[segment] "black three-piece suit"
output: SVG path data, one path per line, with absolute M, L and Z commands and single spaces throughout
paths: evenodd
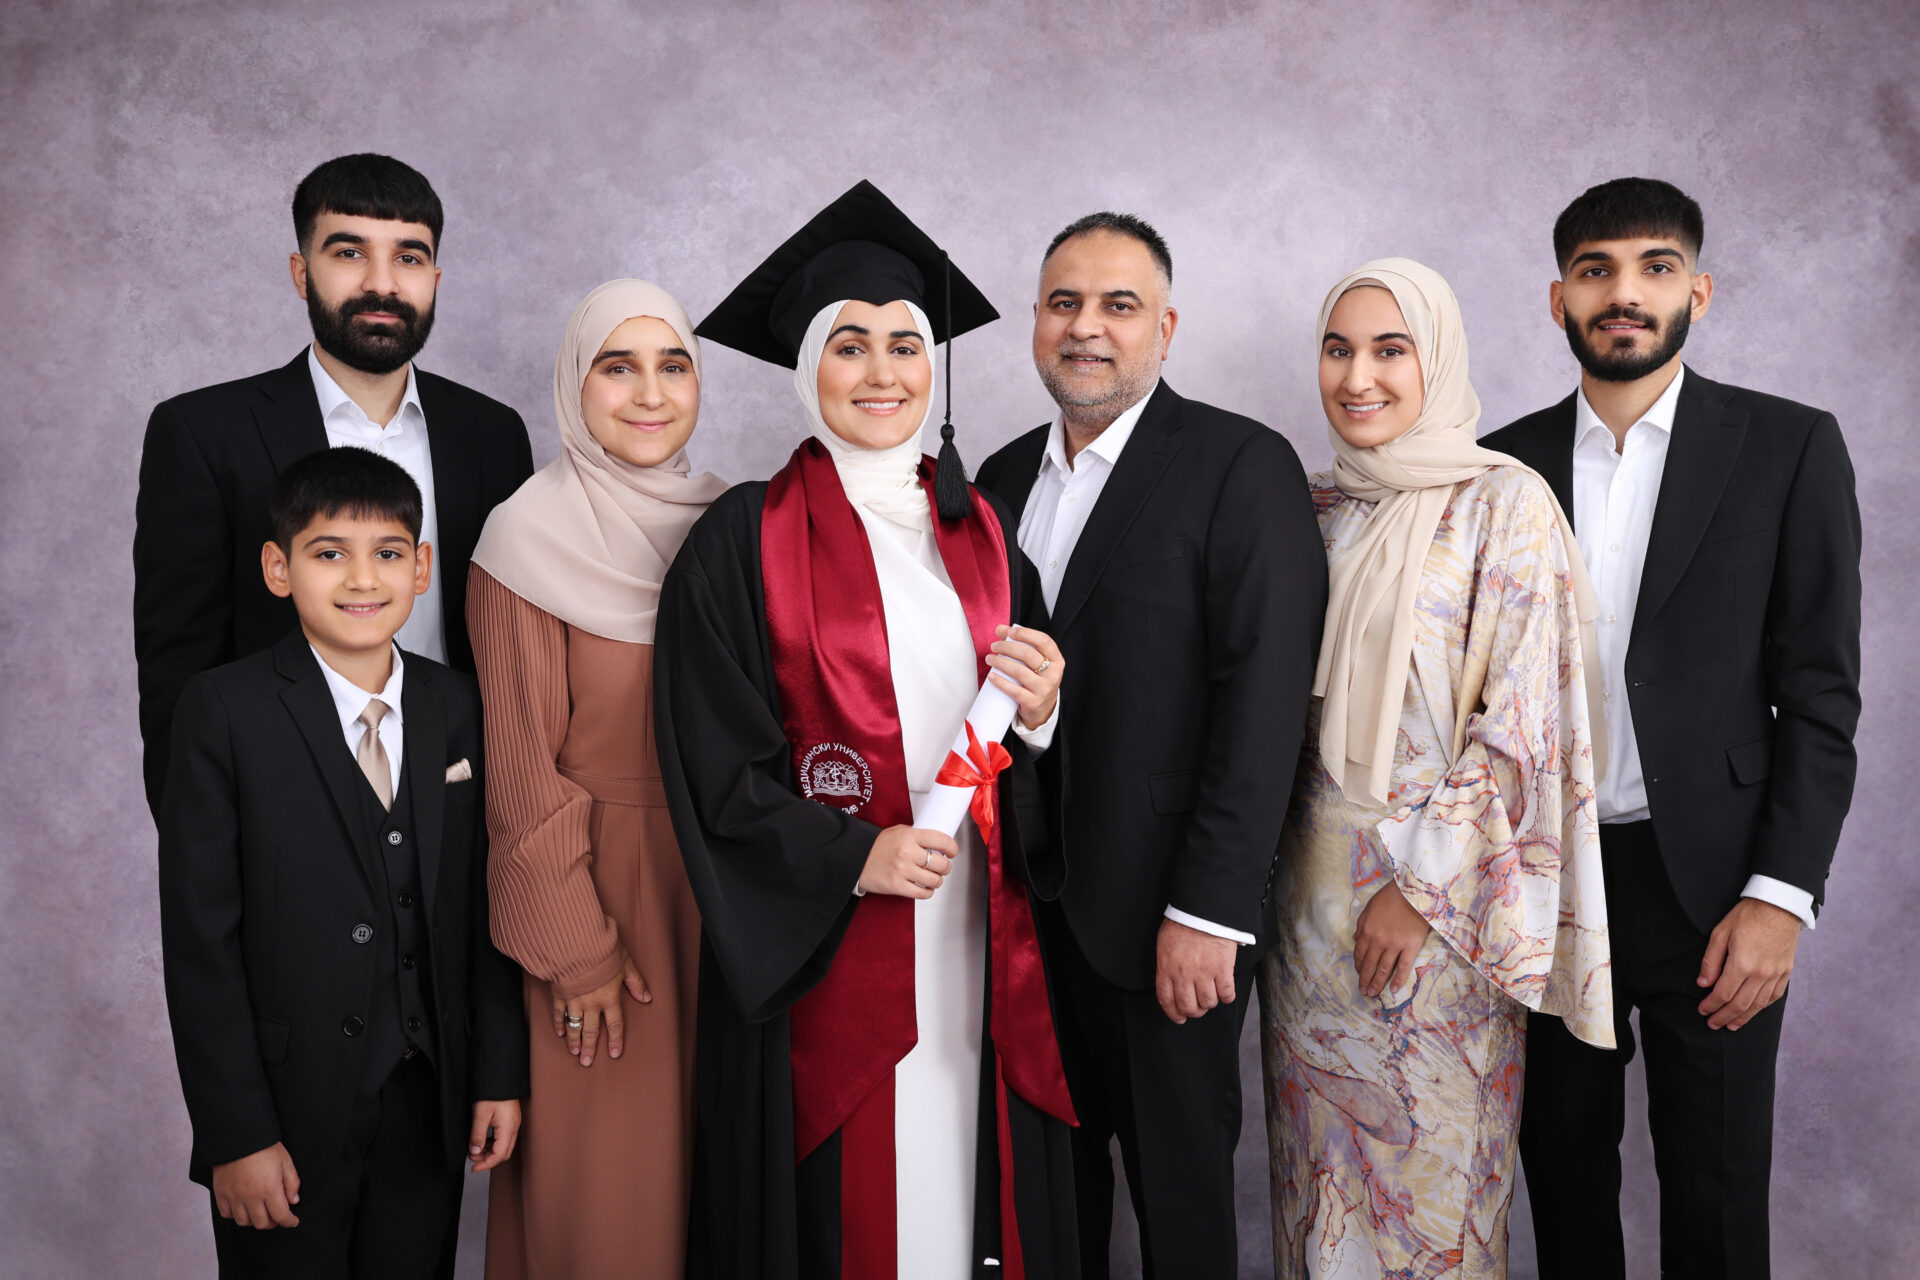
M 303 634 L 296 629 L 274 647 L 188 680 L 173 725 L 173 756 L 160 813 L 160 899 L 166 992 L 179 1069 L 193 1131 L 190 1177 L 207 1184 L 214 1166 L 284 1142 L 301 1180 L 298 1227 L 260 1232 L 215 1219 L 223 1273 L 284 1276 L 341 1274 L 378 1275 L 418 1274 L 440 1256 L 457 1209 L 472 1103 L 526 1097 L 528 1044 L 517 968 L 493 948 L 488 930 L 480 707 L 472 680 L 418 655 L 406 655 L 401 709 L 405 756 L 391 811 L 383 808 L 349 750 L 329 687 Z M 448 782 L 447 771 L 464 759 L 473 776 Z
M 1251 995 L 1251 969 L 1277 932 L 1265 900 L 1298 759 L 1326 602 L 1326 562 L 1303 471 L 1288 441 L 1255 421 L 1183 398 L 1162 382 L 1147 402 L 1075 545 L 1052 611 L 1050 628 L 1066 659 L 1059 734 L 1039 768 L 1057 773 L 1068 876 L 1057 906 L 1041 915 L 1058 1021 L 1081 1128 L 1075 1135 L 1083 1265 L 1088 1275 L 1105 1275 L 1114 1185 L 1107 1142 L 1120 1137 L 1149 1276 L 1232 1276 L 1237 1272 L 1232 1155 L 1239 1131 L 1238 1040 Z M 1155 1000 L 1156 942 L 1168 906 L 1259 939 L 1238 951 L 1235 1003 L 1176 1026 Z M 1043 425 L 1002 449 L 981 466 L 977 482 L 1023 513 L 1053 428 Z
M 1711 1031 L 1697 1008 L 1707 992 L 1695 984 L 1708 936 L 1756 873 L 1804 890 L 1819 904 L 1856 777 L 1852 738 L 1860 710 L 1861 528 L 1851 465 L 1834 416 L 1800 404 L 1707 380 L 1688 369 L 1680 390 L 1625 661 L 1626 693 L 1652 818 L 1601 826 L 1621 1053 L 1579 1045 L 1556 1018 L 1531 1017 L 1521 1144 L 1544 1277 L 1623 1275 L 1624 1255 L 1618 1209 L 1624 1068 L 1635 1047 L 1626 1016 L 1638 1007 L 1661 1196 L 1662 1264 L 1667 1275 L 1765 1277 L 1774 1072 L 1784 999 L 1733 1030 Z M 1575 401 L 1572 396 L 1482 440 L 1541 472 L 1574 520 Z
M 157 817 L 166 772 L 169 725 L 182 687 L 193 674 L 271 646 L 297 624 L 293 605 L 265 589 L 260 566 L 261 547 L 271 536 L 267 499 L 276 476 L 290 463 L 329 446 L 305 349 L 288 366 L 184 394 L 157 405 L 146 428 L 136 501 L 134 626 L 147 796 Z M 516 411 L 466 387 L 416 368 L 417 388 L 428 431 L 439 538 L 434 565 L 450 666 L 470 674 L 474 669 L 464 608 L 467 565 L 488 514 L 532 473 L 531 452 L 524 425 Z

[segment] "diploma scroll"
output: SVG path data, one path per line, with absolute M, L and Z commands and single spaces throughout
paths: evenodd
M 957 733 L 947 758 L 948 764 L 970 760 L 969 725 L 975 742 L 988 751 L 997 749 L 1016 715 L 1017 705 L 1011 695 L 989 681 L 983 684 Z M 977 787 L 936 783 L 916 807 L 913 817 L 913 827 L 956 836 L 974 798 Z

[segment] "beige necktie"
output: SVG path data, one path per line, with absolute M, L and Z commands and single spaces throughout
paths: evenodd
M 379 698 L 369 700 L 359 719 L 366 727 L 356 753 L 357 762 L 384 808 L 390 811 L 392 802 L 391 778 L 389 760 L 379 735 L 379 725 L 389 709 Z

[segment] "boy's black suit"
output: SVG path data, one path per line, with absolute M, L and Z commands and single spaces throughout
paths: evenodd
M 1601 825 L 1620 1053 L 1597 1050 L 1573 1040 L 1559 1019 L 1532 1015 L 1520 1145 L 1532 1199 L 1542 1277 L 1621 1277 L 1626 1263 L 1618 1207 L 1625 1065 L 1636 1044 L 1627 1013 L 1638 1010 L 1661 1195 L 1662 1269 L 1669 1275 L 1762 1277 L 1768 1274 L 1768 1198 L 1776 1057 L 1784 997 L 1733 1029 L 1711 1030 L 1697 1008 L 1707 993 L 1695 984 L 1709 936 L 1757 873 L 1807 891 L 1817 910 L 1854 787 L 1854 734 L 1860 710 L 1861 526 L 1851 463 L 1833 414 L 1704 378 L 1688 368 L 1680 389 L 1625 660 L 1626 691 L 1651 820 Z M 1574 520 L 1574 397 L 1487 436 L 1482 445 L 1512 455 L 1542 473 Z
M 266 591 L 260 569 L 260 546 L 270 538 L 268 495 L 278 473 L 295 460 L 329 447 L 305 349 L 289 365 L 259 375 L 186 393 L 157 405 L 145 433 L 136 505 L 134 625 L 146 789 L 156 819 L 166 772 L 170 721 L 182 688 L 194 674 L 269 647 L 298 624 L 292 604 Z M 474 671 L 464 609 L 467 566 L 487 515 L 532 473 L 532 459 L 524 423 L 514 410 L 470 389 L 416 367 L 418 393 L 427 425 L 439 537 L 434 553 L 449 663 L 459 671 Z
M 1059 734 L 1039 765 L 1060 778 L 1068 879 L 1057 903 L 1041 919 L 1069 1073 L 1083 1127 L 1075 1133 L 1083 1264 L 1104 1276 L 1113 1196 L 1108 1135 L 1119 1134 L 1139 1218 L 1148 1276 L 1233 1275 L 1237 1269 L 1231 1156 L 1239 1134 L 1238 1041 L 1252 993 L 1251 967 L 1277 934 L 1265 901 L 1301 744 L 1327 598 L 1326 561 L 1303 470 L 1287 439 L 1250 419 L 1181 397 L 1163 382 L 1154 390 L 1076 542 L 1052 610 L 1050 630 L 1067 660 Z M 1256 937 L 1259 945 L 1239 948 L 1236 1002 L 1179 1026 L 1169 1022 L 1155 1000 L 1156 941 L 1168 907 Z M 1050 424 L 1023 435 L 987 460 L 976 481 L 1023 515 L 1047 446 Z
M 383 813 L 346 743 L 328 685 L 303 634 L 296 629 L 271 649 L 201 674 L 188 681 L 174 725 L 173 758 L 160 815 L 160 881 L 166 990 L 178 1064 L 193 1131 L 190 1177 L 208 1183 L 214 1166 L 284 1141 L 302 1181 L 303 1204 L 327 1185 L 367 1098 L 388 1072 L 367 1055 L 399 1047 L 369 1020 L 394 1014 L 395 965 L 422 966 L 433 1028 L 408 1029 L 431 1066 L 407 1060 L 413 1095 L 435 1098 L 438 1167 L 458 1177 L 474 1101 L 524 1098 L 528 1091 L 527 1039 L 518 969 L 491 946 L 488 925 L 480 708 L 472 680 L 418 655 L 404 655 L 404 763 L 392 814 Z M 381 945 L 401 906 L 415 911 L 423 956 Z M 405 871 L 419 900 L 399 903 L 391 838 L 407 829 L 414 844 Z M 465 758 L 473 777 L 447 783 L 446 770 Z

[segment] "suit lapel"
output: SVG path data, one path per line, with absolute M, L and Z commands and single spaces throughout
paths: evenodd
M 1015 442 L 1009 450 L 1007 467 L 1011 474 L 1000 491 L 1000 496 L 1008 502 L 1016 530 L 1022 519 L 1044 457 L 1052 424 L 1046 424 L 1040 429 Z M 1017 484 L 1017 493 L 1012 487 Z
M 1577 415 L 1574 395 L 1570 395 L 1549 411 L 1535 448 L 1537 457 L 1528 463 L 1546 480 L 1571 524 L 1575 521 L 1573 478 L 1573 450 Z
M 418 392 L 427 427 L 433 485 L 433 500 L 440 544 L 435 550 L 437 575 L 443 582 L 446 565 L 465 562 L 477 542 L 481 523 L 479 457 L 467 425 L 461 421 L 448 393 L 448 382 L 416 369 Z
M 1155 389 L 1134 431 L 1109 477 L 1072 553 L 1052 615 L 1053 634 L 1065 634 L 1121 540 L 1161 477 L 1180 445 L 1181 399 L 1164 381 Z
M 402 695 L 405 763 L 424 901 L 431 906 L 435 902 L 443 832 L 446 755 L 446 717 L 443 697 L 430 681 L 424 659 L 411 663 Z
M 257 383 L 265 402 L 255 406 L 256 427 L 277 473 L 301 458 L 329 447 L 305 349 L 288 365 L 262 376 Z
M 1688 370 L 1680 394 L 1654 516 L 1635 614 L 1635 630 L 1655 617 L 1682 577 L 1723 495 L 1742 444 L 1747 425 L 1747 413 L 1728 407 L 1729 390 Z
M 366 784 L 353 757 L 347 751 L 339 718 L 331 693 L 303 634 L 297 628 L 275 648 L 276 670 L 291 682 L 279 694 L 308 746 L 349 837 L 369 887 L 377 887 L 381 882 L 368 839 L 360 791 Z

